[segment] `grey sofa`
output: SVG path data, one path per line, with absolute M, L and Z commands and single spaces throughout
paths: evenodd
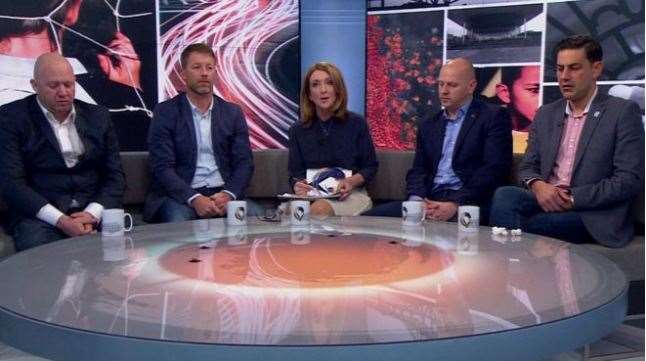
M 288 191 L 287 176 L 287 150 L 264 150 L 254 152 L 255 171 L 250 185 L 247 191 L 248 198 L 267 200 L 273 199 L 276 195 Z M 405 193 L 405 175 L 413 160 L 413 152 L 387 151 L 378 151 L 379 169 L 374 181 L 368 186 L 368 192 L 374 200 L 379 201 L 404 199 Z M 618 264 L 625 271 L 630 281 L 644 281 L 644 192 L 635 201 L 635 221 L 639 234 L 627 247 L 619 249 L 612 249 L 597 245 L 584 245 L 604 255 Z M 146 190 L 150 181 L 147 160 L 148 156 L 147 152 L 123 152 L 122 157 L 123 165 L 127 180 L 127 187 L 123 205 L 136 212 L 143 204 Z M 0 231 L 0 258 L 14 253 L 13 240 L 5 233 Z M 519 164 L 520 156 L 514 158 L 514 167 Z M 0 210 L 6 211 L 5 207 L 0 203 Z M 516 174 L 515 167 L 511 174 Z M 517 182 L 515 178 L 510 182 Z

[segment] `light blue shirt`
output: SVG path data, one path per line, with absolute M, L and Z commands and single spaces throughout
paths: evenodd
M 190 186 L 195 189 L 205 187 L 213 188 L 222 186 L 225 184 L 220 173 L 216 160 L 212 143 L 211 128 L 211 118 L 213 101 L 206 112 L 202 112 L 189 101 L 192 113 L 193 122 L 195 129 L 197 149 L 197 159 L 195 172 Z
M 452 162 L 456 141 L 471 102 L 470 100 L 458 109 L 457 116 L 453 119 L 449 118 L 446 109 L 442 115 L 442 116 L 446 121 L 446 126 L 444 139 L 443 143 L 442 154 L 434 180 L 433 189 L 446 188 L 454 190 L 460 189 L 463 185 L 459 178 L 455 174 L 452 167 Z

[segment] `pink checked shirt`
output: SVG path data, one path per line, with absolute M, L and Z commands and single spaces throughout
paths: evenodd
M 570 106 L 569 100 L 566 104 L 565 113 L 565 128 L 563 132 L 559 148 L 553 170 L 547 182 L 553 185 L 569 188 L 571 181 L 574 162 L 577 149 L 582 130 L 586 120 L 589 109 L 597 93 L 597 89 L 589 101 L 584 110 L 581 114 L 575 115 Z

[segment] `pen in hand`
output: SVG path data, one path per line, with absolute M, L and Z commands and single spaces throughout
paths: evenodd
M 297 179 L 294 184 L 294 193 L 299 196 L 306 196 L 309 191 L 314 189 L 315 188 L 310 185 L 309 185 L 305 179 Z

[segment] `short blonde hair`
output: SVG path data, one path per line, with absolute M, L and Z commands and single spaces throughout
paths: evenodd
M 189 56 L 193 53 L 197 53 L 207 55 L 214 59 L 216 58 L 213 49 L 209 46 L 203 43 L 193 43 L 184 48 L 180 56 L 180 64 L 182 69 L 186 69 L 187 63 Z
M 308 70 L 303 80 L 300 95 L 300 110 L 302 122 L 307 126 L 312 122 L 316 115 L 316 110 L 315 105 L 310 99 L 310 89 L 309 82 L 314 71 L 319 70 L 327 73 L 331 77 L 336 94 L 336 100 L 333 106 L 333 112 L 335 116 L 341 119 L 345 119 L 347 114 L 347 104 L 348 100 L 347 91 L 341 72 L 334 64 L 326 62 L 319 62 L 312 65 Z

